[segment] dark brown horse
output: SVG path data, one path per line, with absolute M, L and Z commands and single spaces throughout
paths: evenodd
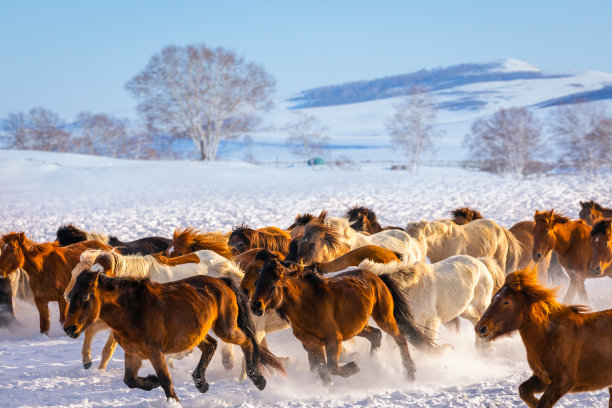
M 28 239 L 23 232 L 18 233 L 12 232 L 1 237 L 2 251 L 0 255 L 0 277 L 5 277 L 19 268 L 23 269 L 28 276 L 35 303 L 39 313 L 41 333 L 48 333 L 50 325 L 48 302 L 58 301 L 60 322 L 64 321 L 66 309 L 66 303 L 63 294 L 71 278 L 71 271 L 79 262 L 80 254 L 88 249 L 99 249 L 108 250 L 112 248 L 98 241 L 84 241 L 64 247 L 61 247 L 54 243 L 48 243 L 38 244 Z
M 459 225 L 463 225 L 467 223 L 476 219 L 483 219 L 483 216 L 477 211 L 468 207 L 462 207 L 451 211 L 452 218 L 451 218 L 453 222 Z
M 581 210 L 579 214 L 579 218 L 585 221 L 588 225 L 593 226 L 598 220 L 606 218 L 612 218 L 612 209 L 603 207 L 599 204 L 591 200 L 586 202 L 580 202 Z
M 344 217 L 348 219 L 353 229 L 357 231 L 373 234 L 384 230 L 393 229 L 403 230 L 403 228 L 390 226 L 382 227 L 378 222 L 376 214 L 371 209 L 361 206 L 353 206 L 345 213 Z
M 177 228 L 174 232 L 172 241 L 169 246 L 165 251 L 166 256 L 171 257 L 176 257 L 202 250 L 210 250 L 228 259 L 232 259 L 232 254 L 227 244 L 228 238 L 224 234 L 216 232 L 204 232 L 196 230 L 191 226 L 182 230 Z
M 234 254 L 239 254 L 253 248 L 264 248 L 272 251 L 276 251 L 287 254 L 289 250 L 289 244 L 291 240 L 289 233 L 276 227 L 266 227 L 255 230 L 243 225 L 234 228 L 230 235 L 228 244 Z
M 171 241 L 167 238 L 156 236 L 142 238 L 132 241 L 124 242 L 113 236 L 108 237 L 102 234 L 90 233 L 79 229 L 72 225 L 66 225 L 60 227 L 57 231 L 57 240 L 60 246 L 65 246 L 87 240 L 97 240 L 116 248 L 118 252 L 124 255 L 134 255 L 139 254 L 144 255 L 148 255 L 161 252 L 167 249 Z
M 597 277 L 593 274 L 588 273 L 588 265 L 591 254 L 590 236 L 591 228 L 582 220 L 573 221 L 551 210 L 544 212 L 536 211 L 534 217 L 535 222 L 534 231 L 534 241 L 532 253 L 533 262 L 540 262 L 553 249 L 558 255 L 560 262 L 570 277 L 570 284 L 564 299 L 565 304 L 571 302 L 577 292 L 582 300 L 588 299 L 584 282 L 586 278 Z
M 178 401 L 166 363 L 164 355 L 186 351 L 198 346 L 202 353 L 200 360 L 192 375 L 196 386 L 200 392 L 206 392 L 210 388 L 205 376 L 205 372 L 216 348 L 217 341 L 207 333 L 212 329 L 221 340 L 241 346 L 245 356 L 248 376 L 259 389 L 264 389 L 266 382 L 260 371 L 260 367 L 265 365 L 284 374 L 282 364 L 264 347 L 258 344 L 255 338 L 253 323 L 249 314 L 247 301 L 238 288 L 230 279 L 221 279 L 205 276 L 198 276 L 163 284 L 152 282 L 148 279 L 136 280 L 108 277 L 100 273 L 87 271 L 80 275 L 70 293 L 70 303 L 64 329 L 68 336 L 75 338 L 99 317 L 111 327 L 115 338 L 125 351 L 125 367 L 124 382 L 128 387 L 149 390 L 161 385 L 168 399 L 173 398 Z M 149 359 L 157 374 L 139 378 L 138 373 L 143 359 Z
M 506 278 L 504 286 L 497 292 L 488 308 L 475 327 L 477 335 L 484 340 L 489 341 L 518 330 L 526 349 L 528 362 L 534 374 L 519 386 L 519 395 L 529 407 L 552 407 L 565 393 L 592 391 L 608 387 L 612 397 L 612 310 L 591 313 L 583 306 L 560 304 L 555 298 L 557 289 L 548 289 L 538 283 L 535 270 L 524 269 L 510 274 Z M 535 393 L 544 393 L 539 400 L 535 397 Z M 608 403 L 612 408 L 612 400 Z
M 593 274 L 599 276 L 603 275 L 612 276 L 612 219 L 601 219 L 595 223 L 590 233 L 592 252 L 588 269 Z
M 392 336 L 399 347 L 403 363 L 409 380 L 414 380 L 415 367 L 407 348 L 407 336 L 414 345 L 433 347 L 432 342 L 415 325 L 407 302 L 397 284 L 387 275 L 378 276 L 367 270 L 356 270 L 340 274 L 331 278 L 324 278 L 315 273 L 300 274 L 292 277 L 288 275 L 288 270 L 277 260 L 271 258 L 266 261 L 259 274 L 254 293 L 251 298 L 251 308 L 255 314 L 261 315 L 268 309 L 273 309 L 290 322 L 294 334 L 301 342 L 308 354 L 311 370 L 317 369 L 324 384 L 331 384 L 330 374 L 347 377 L 359 371 L 358 367 L 353 361 L 343 366 L 338 366 L 338 358 L 340 354 L 342 342 L 356 336 L 364 337 L 371 342 L 371 352 L 380 347 L 381 331 L 368 325 L 368 320 L 371 315 L 380 328 Z

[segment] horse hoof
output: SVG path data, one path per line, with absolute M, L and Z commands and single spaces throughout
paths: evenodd
M 251 379 L 253 383 L 259 390 L 263 390 L 266 386 L 266 382 L 265 378 L 261 375 L 256 375 L 251 378 Z
M 151 386 L 150 387 L 148 390 L 159 387 L 160 385 L 158 377 L 155 375 L 150 375 L 144 378 L 147 384 L 147 386 Z
M 203 382 L 196 382 L 195 384 L 200 393 L 205 393 L 208 391 L 209 387 L 209 383 L 205 381 L 201 381 Z
M 91 368 L 92 364 L 92 362 L 90 361 L 88 362 L 83 363 L 84 368 L 87 369 Z

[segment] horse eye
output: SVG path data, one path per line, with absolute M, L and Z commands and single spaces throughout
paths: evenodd
M 509 305 L 510 303 L 510 301 L 506 300 L 506 302 L 505 300 L 503 304 L 505 305 Z
M 309 249 L 311 250 L 314 250 L 315 249 L 315 245 L 316 244 L 312 243 L 309 245 Z
M 89 294 L 82 296 L 82 299 L 80 299 L 84 302 L 87 302 L 89 299 Z

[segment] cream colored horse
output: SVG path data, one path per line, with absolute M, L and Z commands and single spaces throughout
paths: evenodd
M 358 267 L 367 269 L 378 275 L 383 274 L 389 274 L 398 283 L 410 305 L 416 323 L 426 328 L 426 333 L 434 339 L 441 323 L 458 327 L 459 317 L 467 318 L 471 323 L 476 324 L 490 303 L 493 293 L 503 285 L 505 276 L 501 269 L 495 260 L 491 258 L 482 258 L 478 259 L 465 255 L 456 255 L 434 264 L 419 262 L 412 265 L 408 265 L 397 261 L 385 264 L 375 263 L 365 259 Z
M 419 241 L 421 246 L 425 248 L 427 256 L 431 262 L 435 263 L 454 255 L 463 254 L 478 258 L 485 257 L 493 257 L 506 274 L 516 270 L 522 254 L 521 244 L 510 231 L 501 227 L 493 221 L 486 219 L 478 219 L 463 225 L 458 225 L 449 220 L 410 222 L 405 230 L 409 235 Z

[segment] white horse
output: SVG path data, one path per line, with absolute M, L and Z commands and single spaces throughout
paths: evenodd
M 484 219 L 477 219 L 463 225 L 458 225 L 449 220 L 410 222 L 405 230 L 410 236 L 419 241 L 421 246 L 425 249 L 426 255 L 433 264 L 454 255 L 465 254 L 476 258 L 485 257 L 494 257 L 504 272 L 508 273 L 516 270 L 522 254 L 522 248 L 520 243 L 510 231 L 501 227 L 492 220 Z
M 434 264 L 420 262 L 410 265 L 396 261 L 386 264 L 375 263 L 369 260 L 362 261 L 359 267 L 373 272 L 378 275 L 389 274 L 397 282 L 404 293 L 412 309 L 413 315 L 416 323 L 426 328 L 426 332 L 435 338 L 441 323 L 458 329 L 459 317 L 463 317 L 476 324 L 490 303 L 493 293 L 503 285 L 505 276 L 501 269 L 495 260 L 491 258 L 482 258 L 478 259 L 465 255 L 456 255 Z

